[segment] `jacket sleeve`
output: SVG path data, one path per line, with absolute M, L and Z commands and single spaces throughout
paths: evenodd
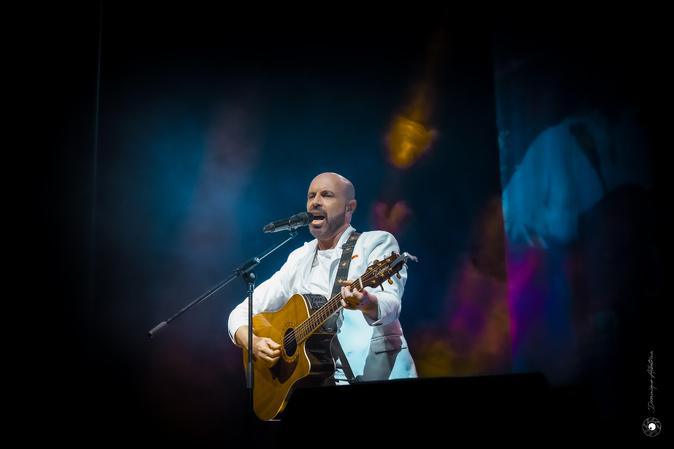
M 279 310 L 286 303 L 290 296 L 290 289 L 291 279 L 301 253 L 302 246 L 291 253 L 284 264 L 274 275 L 257 286 L 254 291 L 253 315 L 263 312 Z M 230 314 L 228 320 L 228 332 L 231 340 L 235 343 L 234 335 L 241 326 L 248 325 L 248 318 L 247 314 L 248 306 L 248 296 L 243 301 L 234 308 Z
M 378 320 L 373 320 L 364 315 L 367 322 L 372 326 L 386 325 L 398 319 L 401 309 L 401 302 L 407 277 L 407 270 L 404 266 L 399 273 L 401 277 L 399 280 L 395 275 L 391 279 L 393 283 L 384 282 L 381 287 L 374 288 L 370 287 L 366 287 L 366 291 L 376 296 L 378 300 Z M 366 249 L 371 249 L 367 259 L 368 267 L 376 260 L 380 261 L 390 256 L 393 251 L 400 253 L 398 242 L 392 234 L 382 231 L 375 231 L 371 237 L 369 236 L 368 241 L 364 242 Z

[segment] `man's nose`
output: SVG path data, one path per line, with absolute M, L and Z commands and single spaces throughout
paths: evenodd
M 319 208 L 323 207 L 322 206 L 322 201 L 318 198 L 316 197 L 312 199 L 310 205 L 310 209 Z

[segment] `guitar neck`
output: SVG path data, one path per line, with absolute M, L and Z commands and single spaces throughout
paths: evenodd
M 299 343 L 303 342 L 317 330 L 335 313 L 336 313 L 343 308 L 341 301 L 344 298 L 342 298 L 341 292 L 331 298 L 322 306 L 317 310 L 306 320 L 295 329 L 296 337 Z M 360 277 L 350 285 L 351 289 L 361 291 L 365 288 Z

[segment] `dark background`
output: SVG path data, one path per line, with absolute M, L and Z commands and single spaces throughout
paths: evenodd
M 629 280 L 631 299 L 616 313 L 625 321 L 608 343 L 598 342 L 599 369 L 584 360 L 572 380 L 552 384 L 549 420 L 584 433 L 587 422 L 600 423 L 602 436 L 638 438 L 647 395 L 644 354 L 654 349 L 660 364 L 664 357 L 662 301 L 667 290 L 668 220 L 665 106 L 671 86 L 666 76 L 663 31 L 637 15 L 610 22 L 590 16 L 560 14 L 554 23 L 453 14 L 444 9 L 310 9 L 176 6 L 146 7 L 104 4 L 101 26 L 98 5 L 31 11 L 21 37 L 21 57 L 29 60 L 28 118 L 46 126 L 26 134 L 28 141 L 48 140 L 30 161 L 37 177 L 31 209 L 41 224 L 26 248 L 35 246 L 47 276 L 34 280 L 36 309 L 47 330 L 31 346 L 25 413 L 28 422 L 64 438 L 99 444 L 173 442 L 226 445 L 252 429 L 260 442 L 272 442 L 280 429 L 255 422 L 244 411 L 247 403 L 240 352 L 226 336 L 226 315 L 242 299 L 243 286 L 235 283 L 176 322 L 154 341 L 146 339 L 145 332 L 229 273 L 233 266 L 276 240 L 257 231 L 265 222 L 302 210 L 304 190 L 313 176 L 323 171 L 338 171 L 353 180 L 360 200 L 354 226 L 363 231 L 377 226 L 376 205 L 404 201 L 414 211 L 395 236 L 424 262 L 411 270 L 401 319 L 422 376 L 435 378 L 546 371 L 535 363 L 513 359 L 509 340 L 490 351 L 471 345 L 471 337 L 497 337 L 506 331 L 506 236 L 499 232 L 487 241 L 484 230 L 503 221 L 498 201 L 507 172 L 499 154 L 495 76 L 504 61 L 544 54 L 542 75 L 562 69 L 568 74 L 547 117 L 563 117 L 584 101 L 626 105 L 639 111 L 639 126 L 649 138 L 644 151 L 653 168 L 648 212 L 619 207 L 628 217 L 645 216 L 654 224 L 641 227 L 624 257 L 648 262 L 649 294 L 644 297 L 639 278 Z M 427 77 L 429 44 L 440 28 L 446 31 L 441 61 L 433 77 L 433 111 L 427 122 L 440 133 L 430 152 L 409 169 L 397 169 L 386 162 L 385 131 L 413 96 L 415 83 Z M 478 272 L 476 285 L 492 285 L 479 311 L 499 317 L 485 331 L 461 328 L 462 281 Z M 272 274 L 290 250 L 271 257 L 257 273 L 261 280 Z M 471 397 L 465 392 L 446 415 L 458 423 Z M 420 409 L 412 389 L 399 390 L 401 408 Z M 533 135 L 558 119 L 527 116 Z M 434 383 L 434 390 L 451 398 L 464 385 Z M 512 405 L 512 413 L 526 411 L 517 398 L 491 394 Z M 659 416 L 666 412 L 666 384 L 658 392 Z M 614 272 L 597 276 L 610 284 Z M 416 391 L 433 395 L 428 383 Z M 658 254 L 642 255 L 644 245 Z M 647 32 L 630 32 L 637 25 Z

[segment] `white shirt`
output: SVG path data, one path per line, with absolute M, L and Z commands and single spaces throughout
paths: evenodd
M 336 248 L 323 250 L 317 250 L 312 265 L 308 281 L 311 293 L 320 294 L 326 297 L 331 293 L 332 285 L 330 277 L 330 270 L 332 261 L 335 260 Z

